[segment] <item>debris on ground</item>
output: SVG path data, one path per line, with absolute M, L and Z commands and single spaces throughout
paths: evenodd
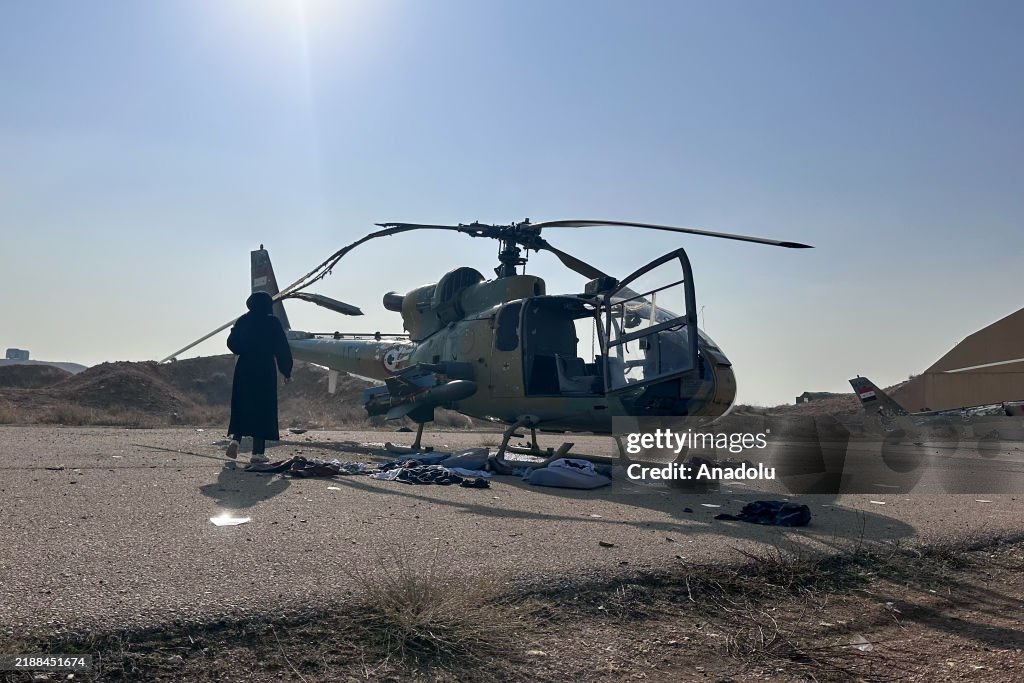
M 310 459 L 300 456 L 295 456 L 286 460 L 264 463 L 250 463 L 244 471 L 263 473 L 279 473 L 302 478 L 323 477 L 331 477 L 337 475 L 356 475 L 369 473 L 375 466 L 362 463 L 341 462 L 336 459 L 328 462 L 320 459 Z
M 784 501 L 755 501 L 744 505 L 739 515 L 723 514 L 716 515 L 714 520 L 741 521 L 757 524 L 792 527 L 799 526 L 806 526 L 812 517 L 808 506 Z
M 468 488 L 489 488 L 489 483 L 485 477 L 490 473 L 481 472 L 482 476 L 471 479 L 464 477 L 450 469 L 438 464 L 423 465 L 412 459 L 401 466 L 392 468 L 371 474 L 371 478 L 382 480 L 395 481 L 411 484 L 459 485 Z
M 310 459 L 297 455 L 285 460 L 265 463 L 254 462 L 246 466 L 245 471 L 259 473 L 281 474 L 299 478 L 313 478 L 341 476 L 368 475 L 375 479 L 417 484 L 459 485 L 463 487 L 484 489 L 491 487 L 486 478 L 492 476 L 490 472 L 459 467 L 446 467 L 437 463 L 453 456 L 447 453 L 425 455 L 421 457 L 387 463 L 381 465 L 334 460 Z M 454 462 L 468 462 L 462 459 Z

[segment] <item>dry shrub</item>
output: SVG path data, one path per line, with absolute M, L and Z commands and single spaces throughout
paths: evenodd
M 100 414 L 96 409 L 86 407 L 70 402 L 63 402 L 49 407 L 37 416 L 37 421 L 46 424 L 55 424 L 73 426 L 79 426 L 96 424 Z
M 0 424 L 21 424 L 33 422 L 32 416 L 16 406 L 5 402 L 0 404 Z
M 348 573 L 362 593 L 362 601 L 354 616 L 364 632 L 365 642 L 385 659 L 397 658 L 407 665 L 464 669 L 478 667 L 497 656 L 506 654 L 511 625 L 497 613 L 502 609 L 495 603 L 501 590 L 497 581 L 463 576 L 455 571 L 449 551 L 436 548 L 428 555 L 419 555 L 415 550 L 398 546 L 392 546 L 376 556 L 372 571 L 353 570 Z
M 195 408 L 187 410 L 181 413 L 175 421 L 181 424 L 190 425 L 211 426 L 222 425 L 226 427 L 229 421 L 230 415 L 230 411 L 227 407 L 215 406 L 204 406 L 200 405 Z
M 457 412 L 441 408 L 435 410 L 435 417 L 434 426 L 458 429 L 469 429 L 474 426 L 471 419 Z

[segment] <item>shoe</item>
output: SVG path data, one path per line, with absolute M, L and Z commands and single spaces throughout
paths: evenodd
M 263 454 L 252 454 L 250 458 L 250 463 L 265 463 L 269 462 L 269 458 Z
M 226 453 L 227 457 L 232 459 L 236 459 L 238 454 L 239 448 L 239 442 L 236 440 L 231 440 L 227 448 Z

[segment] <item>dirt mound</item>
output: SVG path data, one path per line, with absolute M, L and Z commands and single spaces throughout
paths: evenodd
M 189 359 L 168 364 L 157 365 L 155 369 L 165 380 L 180 390 L 211 405 L 229 405 L 235 358 L 230 355 L 217 356 Z M 361 406 L 361 392 L 372 383 L 343 374 L 339 375 L 336 394 L 328 394 L 328 370 L 322 367 L 296 360 L 292 374 L 292 382 L 287 385 L 279 385 L 278 391 L 282 412 L 289 405 L 311 401 L 324 407 L 343 405 Z
M 52 397 L 69 401 L 82 406 L 104 410 L 133 410 L 151 414 L 172 413 L 195 407 L 195 399 L 180 390 L 160 376 L 155 362 L 141 363 L 116 362 L 98 365 L 49 388 L 48 392 Z
M 12 366 L 0 374 L 0 422 L 80 424 L 129 424 L 143 426 L 170 424 L 227 424 L 235 359 L 231 354 L 183 360 L 167 364 L 152 362 L 116 362 L 100 364 L 75 375 L 44 366 Z M 279 385 L 279 411 L 281 427 L 337 427 L 352 424 L 368 425 L 361 405 L 361 393 L 371 383 L 343 374 L 339 378 L 335 395 L 327 393 L 328 371 L 318 366 L 296 361 L 291 385 Z M 63 373 L 45 383 L 35 377 L 54 372 Z
M 222 405 L 227 406 L 230 402 L 232 378 L 235 360 L 233 355 L 214 356 L 195 358 L 164 364 L 157 364 L 153 367 L 155 373 L 178 390 L 192 397 L 196 401 L 216 406 Z
M 785 416 L 819 416 L 830 415 L 834 416 L 859 414 L 862 410 L 861 402 L 853 392 L 799 404 L 786 404 L 764 409 L 767 414 Z M 900 402 L 900 393 L 910 383 L 905 381 L 884 389 L 886 394 Z
M 0 366 L 0 388 L 35 389 L 50 386 L 71 377 L 72 373 L 57 367 L 46 365 L 17 364 Z

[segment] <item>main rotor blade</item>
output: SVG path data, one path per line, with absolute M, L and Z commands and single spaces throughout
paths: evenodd
M 438 229 L 457 230 L 461 227 L 457 225 L 448 225 L 426 224 L 399 222 L 384 222 L 380 223 L 375 223 L 376 226 L 384 228 L 402 228 L 407 230 L 416 229 Z
M 389 222 L 384 223 L 376 223 L 377 226 L 389 229 L 397 229 L 401 231 L 417 230 L 421 229 L 442 230 L 448 230 L 461 232 L 475 236 L 482 236 L 493 235 L 496 228 L 493 226 L 477 223 L 453 225 L 420 224 L 414 223 Z
M 618 221 L 596 220 L 563 220 L 561 221 L 550 221 L 532 224 L 532 228 L 549 228 L 570 227 L 568 228 L 611 226 L 633 227 L 714 237 L 733 240 L 757 243 L 788 248 L 814 248 L 810 245 L 796 242 L 772 240 L 765 238 L 709 231 L 700 229 L 652 224 Z
M 286 288 L 282 289 L 278 297 L 287 295 L 305 288 L 328 274 L 339 261 L 348 253 L 365 242 L 379 238 L 419 229 L 458 230 L 457 226 L 426 225 L 412 224 L 392 223 L 390 224 L 377 224 L 387 226 L 386 229 L 371 233 L 340 249 L 311 271 L 297 280 Z
M 284 297 L 284 299 L 297 299 L 311 303 L 344 315 L 355 316 L 360 316 L 364 313 L 357 307 L 320 294 L 304 292 L 295 292 Z
M 606 277 L 608 275 L 595 267 L 565 252 L 552 246 L 545 240 L 538 238 L 538 247 L 555 255 L 565 266 L 589 279 L 594 279 Z
M 238 318 L 235 318 L 202 337 L 179 349 L 161 360 L 160 363 L 164 363 L 175 360 L 178 355 L 194 347 L 233 325 L 237 322 Z
M 377 238 L 390 236 L 417 229 L 449 230 L 472 233 L 461 226 L 451 226 L 408 224 L 394 223 L 390 224 L 377 224 L 385 229 L 367 235 L 337 251 L 311 271 L 280 291 L 272 300 L 277 301 L 295 294 L 328 274 L 341 258 L 353 249 L 366 242 Z M 171 354 L 162 360 L 161 363 L 174 360 L 176 356 L 187 351 L 231 326 L 238 320 L 235 318 Z

